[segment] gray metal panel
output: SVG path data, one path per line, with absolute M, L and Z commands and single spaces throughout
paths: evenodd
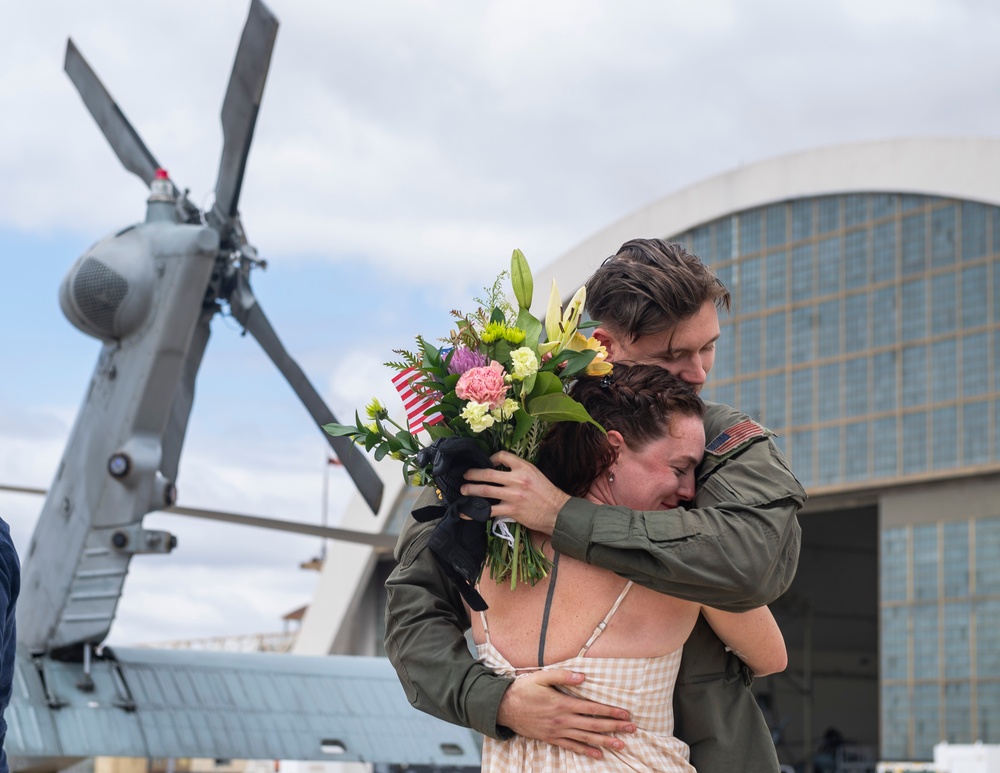
M 94 661 L 92 671 L 94 690 L 86 693 L 77 686 L 83 677 L 81 665 L 44 660 L 42 672 L 27 656 L 19 656 L 15 695 L 7 712 L 8 725 L 7 750 L 12 757 L 63 756 L 189 757 L 349 761 L 443 765 L 479 765 L 478 745 L 472 732 L 437 720 L 410 707 L 388 661 L 380 658 L 295 656 L 282 654 L 234 653 L 116 649 L 113 660 Z M 343 753 L 331 753 L 322 747 L 343 746 Z M 66 704 L 53 710 L 50 701 Z

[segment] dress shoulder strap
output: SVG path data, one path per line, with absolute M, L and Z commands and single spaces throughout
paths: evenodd
M 629 580 L 610 609 L 591 635 L 580 651 L 577 657 L 583 657 L 589 649 L 605 629 L 633 585 L 632 581 Z
M 489 631 L 485 609 L 479 612 L 481 623 L 484 631 L 485 639 L 487 644 L 492 644 Z M 475 585 L 475 589 L 478 594 L 479 591 L 479 585 L 478 581 Z

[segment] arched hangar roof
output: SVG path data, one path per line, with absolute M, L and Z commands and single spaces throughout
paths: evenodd
M 615 253 L 622 243 L 636 237 L 669 237 L 732 213 L 790 199 L 848 193 L 885 192 L 921 194 L 976 201 L 1000 206 L 1000 139 L 939 138 L 935 139 L 901 139 L 840 145 L 791 154 L 744 166 L 688 186 L 622 218 L 568 251 L 549 266 L 549 272 L 564 290 L 582 284 L 607 256 Z

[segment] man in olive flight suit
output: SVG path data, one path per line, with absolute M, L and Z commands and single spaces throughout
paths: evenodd
M 492 514 L 511 516 L 528 527 L 551 535 L 554 549 L 666 594 L 730 611 L 743 611 L 770 603 L 787 590 L 797 567 L 801 532 L 796 516 L 806 497 L 765 428 L 729 407 L 708 402 L 704 421 L 708 446 L 698 471 L 694 507 L 647 513 L 596 504 L 563 494 L 529 464 L 526 471 L 471 470 L 462 494 L 500 498 Z M 423 711 L 502 740 L 516 733 L 599 758 L 603 748 L 621 748 L 634 728 L 625 710 L 566 695 L 555 688 L 562 684 L 578 684 L 584 677 L 568 671 L 539 671 L 515 680 L 496 675 L 473 659 L 463 634 L 470 624 L 458 590 L 444 575 L 426 545 L 435 523 L 418 523 L 410 517 L 396 547 L 398 565 L 387 580 L 386 649 L 412 705 Z M 606 346 L 610 360 L 658 364 L 699 389 L 712 366 L 719 329 L 717 306 L 729 307 L 729 292 L 704 264 L 678 244 L 640 238 L 626 243 L 587 282 L 587 311 L 600 324 L 593 334 Z M 702 773 L 779 770 L 772 738 L 749 688 L 752 677 L 701 617 L 684 648 L 674 700 L 677 736 L 691 747 L 691 763 Z

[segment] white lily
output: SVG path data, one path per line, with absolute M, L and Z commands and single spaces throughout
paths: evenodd
M 555 280 L 553 279 L 545 321 L 546 341 L 539 344 L 539 352 L 543 355 L 550 352 L 560 351 L 567 345 L 577 331 L 586 297 L 585 287 L 581 286 L 569 303 L 564 311 L 561 307 L 561 297 Z

